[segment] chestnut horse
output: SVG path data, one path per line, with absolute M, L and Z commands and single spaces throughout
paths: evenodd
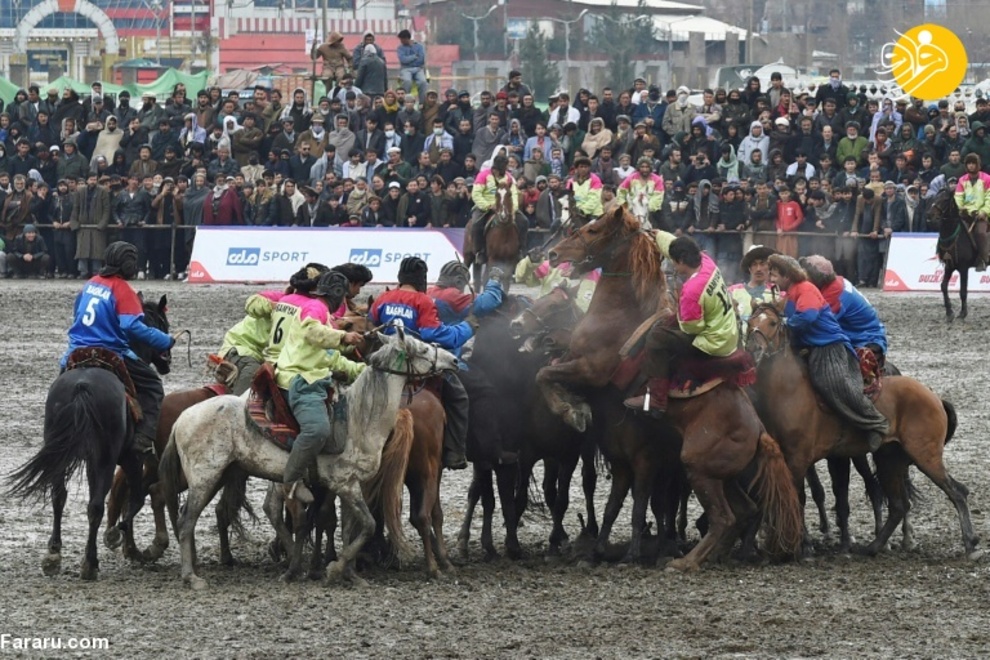
M 767 303 L 758 306 L 750 319 L 747 346 L 758 363 L 757 389 L 764 421 L 779 440 L 795 484 L 800 484 L 810 466 L 830 454 L 841 456 L 865 455 L 868 449 L 864 434 L 845 425 L 840 419 L 820 405 L 804 363 L 791 348 L 782 313 L 775 305 Z M 886 377 L 875 406 L 890 421 L 890 429 L 879 451 L 874 453 L 878 476 L 889 503 L 889 516 L 877 537 L 865 550 L 870 554 L 879 553 L 910 508 L 907 484 L 908 467 L 913 463 L 948 496 L 958 512 L 966 554 L 974 559 L 983 553 L 976 548 L 979 539 L 974 532 L 967 501 L 968 489 L 949 475 L 943 461 L 943 450 L 955 427 L 955 409 L 919 382 L 904 376 Z
M 709 517 L 710 527 L 700 543 L 684 558 L 672 560 L 670 567 L 681 570 L 695 570 L 713 553 L 717 556 L 728 551 L 742 527 L 761 511 L 769 551 L 777 556 L 796 555 L 801 545 L 801 514 L 796 490 L 776 441 L 767 434 L 744 390 L 724 384 L 694 398 L 673 400 L 663 421 L 681 434 L 680 456 L 693 489 Z M 658 311 L 671 315 L 660 254 L 651 235 L 641 230 L 639 222 L 622 207 L 580 228 L 550 252 L 551 264 L 570 261 L 578 273 L 601 267 L 602 276 L 588 310 L 573 332 L 569 353 L 558 363 L 541 369 L 537 379 L 552 410 L 581 430 L 591 421 L 590 408 L 568 392 L 568 388 L 601 389 L 607 387 L 620 362 L 620 348 L 636 329 Z M 659 443 L 676 442 L 676 433 L 662 433 L 652 441 Z M 635 503 L 637 486 L 634 482 L 634 517 L 645 508 L 645 500 Z M 741 480 L 755 486 L 756 503 L 748 496 Z M 611 506 L 605 512 L 602 537 L 607 526 Z
M 516 211 L 510 191 L 505 188 L 499 188 L 496 192 L 496 200 L 494 208 L 477 221 L 489 225 L 485 234 L 485 249 L 487 260 L 483 274 L 481 263 L 477 261 L 477 250 L 472 237 L 472 224 L 466 228 L 463 247 L 465 265 L 472 268 L 475 289 L 480 290 L 490 268 L 499 266 L 509 279 L 514 271 L 519 260 L 519 253 L 521 248 L 519 232 L 515 222 Z M 501 282 L 507 290 L 511 279 Z

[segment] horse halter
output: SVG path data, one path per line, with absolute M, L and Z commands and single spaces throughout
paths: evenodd
M 778 323 L 774 332 L 768 334 L 758 328 L 751 328 L 747 342 L 747 350 L 752 353 L 748 346 L 751 341 L 760 340 L 761 350 L 759 357 L 754 360 L 758 365 L 764 357 L 774 357 L 783 351 L 786 345 L 786 329 L 783 316 L 779 310 L 773 305 L 768 303 L 760 303 L 752 312 L 751 319 L 759 314 L 769 313 L 777 319 Z M 775 344 L 776 348 L 770 350 Z

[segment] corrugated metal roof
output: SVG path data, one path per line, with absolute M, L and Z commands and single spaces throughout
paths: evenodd
M 727 33 L 736 33 L 740 39 L 745 39 L 747 34 L 745 29 L 705 16 L 691 16 L 682 18 L 663 16 L 657 16 L 652 19 L 657 30 L 659 41 L 668 41 L 668 29 L 672 34 L 669 40 L 677 42 L 689 40 L 689 33 L 705 33 L 705 41 L 721 41 L 725 39 Z

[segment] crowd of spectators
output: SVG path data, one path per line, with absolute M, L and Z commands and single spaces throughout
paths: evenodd
M 503 88 L 481 92 L 477 105 L 466 90 L 426 90 L 422 76 L 405 75 L 396 89 L 361 90 L 350 71 L 368 72 L 362 56 L 388 61 L 369 34 L 329 93 L 313 102 L 301 87 L 284 99 L 279 91 L 258 86 L 249 100 L 213 87 L 191 93 L 179 84 L 163 104 L 151 94 L 134 104 L 126 91 L 111 99 L 97 82 L 85 99 L 71 89 L 22 89 L 0 115 L 0 235 L 7 253 L 6 274 L 77 277 L 94 273 L 108 239 L 118 236 L 138 245 L 145 275 L 167 278 L 172 264 L 184 271 L 196 225 L 235 225 L 331 227 L 463 227 L 472 215 L 471 186 L 495 150 L 504 144 L 520 195 L 520 207 L 532 227 L 551 228 L 560 217 L 577 160 L 589 159 L 603 211 L 617 205 L 616 191 L 645 161 L 663 180 L 663 204 L 651 209 L 651 225 L 695 237 L 723 266 L 729 279 L 737 279 L 745 232 L 757 232 L 755 241 L 793 255 L 817 252 L 832 258 L 839 272 L 860 285 L 876 287 L 889 234 L 925 230 L 926 197 L 964 171 L 963 157 L 974 152 L 990 167 L 990 140 L 986 135 L 990 104 L 979 98 L 974 115 L 945 101 L 930 105 L 908 97 L 876 100 L 844 85 L 837 70 L 813 93 L 792 94 L 775 73 L 767 90 L 753 77 L 742 90 L 705 89 L 698 104 L 685 86 L 664 92 L 638 78 L 632 88 L 555 93 L 542 111 L 518 71 L 511 71 Z M 28 224 L 37 231 L 31 248 L 47 256 L 27 269 L 19 249 Z M 406 92 L 415 79 L 419 94 Z

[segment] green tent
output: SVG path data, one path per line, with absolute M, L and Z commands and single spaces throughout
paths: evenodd
M 105 94 L 110 94 L 115 96 L 125 89 L 129 91 L 133 98 L 140 98 L 145 92 L 153 92 L 161 101 L 168 97 L 177 83 L 185 83 L 187 90 L 187 96 L 194 98 L 196 93 L 207 86 L 208 73 L 204 72 L 194 75 L 186 74 L 174 69 L 168 69 L 154 82 L 146 84 L 116 85 L 103 81 L 103 89 Z M 78 81 L 63 75 L 52 82 L 40 85 L 43 97 L 46 90 L 54 87 L 60 92 L 68 87 L 73 89 L 82 96 L 89 94 L 91 89 L 90 84 Z M 0 77 L 0 99 L 10 104 L 19 88 L 7 79 Z

